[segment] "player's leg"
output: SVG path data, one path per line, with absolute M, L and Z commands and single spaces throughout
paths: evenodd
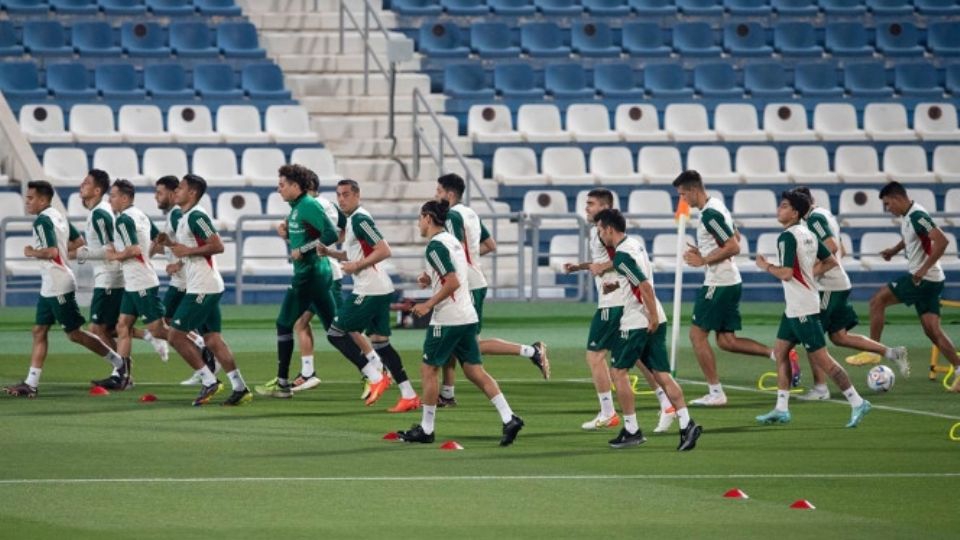
M 541 374 L 545 379 L 549 379 L 550 373 L 550 367 L 546 344 L 540 341 L 527 345 L 507 341 L 497 338 L 488 338 L 479 340 L 479 348 L 482 355 L 492 355 L 521 356 L 530 359 L 533 364 L 540 370 Z
M 442 382 L 439 393 L 438 403 L 438 407 L 455 407 L 457 403 L 455 396 L 455 384 L 456 378 L 455 359 L 451 358 L 442 368 Z
M 48 336 L 50 325 L 55 321 L 49 312 L 49 324 L 35 324 L 32 329 L 32 345 L 30 365 L 27 376 L 22 382 L 4 387 L 4 391 L 8 394 L 17 397 L 33 398 L 37 397 L 39 383 L 48 349 Z M 38 301 L 37 319 L 40 321 L 41 307 Z
M 279 398 L 291 398 L 293 395 L 289 372 L 295 345 L 294 340 L 294 327 L 299 318 L 308 311 L 310 302 L 309 293 L 304 289 L 308 288 L 308 284 L 295 281 L 286 290 L 276 321 L 277 367 L 276 377 L 263 385 L 255 387 L 257 394 Z
M 643 362 L 638 360 L 635 365 L 642 373 L 650 389 L 653 390 L 659 404 L 658 423 L 653 432 L 660 433 L 668 431 L 673 422 L 677 417 L 677 410 L 664 388 L 660 383 L 655 372 L 651 371 Z
M 513 443 L 518 433 L 524 426 L 523 420 L 513 412 L 505 397 L 502 393 L 496 380 L 486 372 L 482 364 L 482 355 L 476 337 L 477 332 L 476 325 L 470 325 L 448 327 L 451 331 L 452 337 L 455 341 L 454 356 L 460 360 L 465 377 L 481 390 L 494 406 L 499 414 L 503 425 L 500 446 L 508 446 Z
M 620 425 L 620 419 L 615 410 L 612 393 L 612 384 L 609 367 L 607 360 L 607 351 L 612 350 L 617 346 L 620 335 L 619 327 L 623 311 L 622 307 L 598 308 L 594 313 L 588 333 L 585 358 L 598 399 L 600 410 L 594 418 L 582 424 L 582 429 L 593 430 L 604 427 L 615 427 Z
M 733 332 L 717 332 L 717 345 L 724 351 L 741 354 L 766 358 L 770 357 L 772 353 L 771 348 L 752 339 L 738 336 Z
M 452 358 L 452 354 L 455 344 L 448 333 L 443 333 L 443 327 L 437 326 L 429 326 L 425 336 L 421 368 L 422 416 L 421 423 L 413 426 L 409 430 L 396 432 L 401 440 L 406 442 L 433 443 L 435 438 L 435 419 L 439 396 L 438 379 L 440 368 Z
M 880 288 L 871 298 L 869 302 L 870 322 L 870 339 L 876 341 L 880 341 L 882 336 L 885 320 L 885 311 L 887 307 L 900 303 L 901 301 L 894 293 L 889 284 Z M 902 280 L 893 283 L 899 284 Z
M 629 377 L 629 371 L 635 364 L 640 355 L 640 351 L 643 345 L 643 337 L 640 332 L 646 333 L 645 329 L 637 330 L 621 331 L 613 347 L 613 353 L 610 371 L 611 381 L 616 390 L 616 397 L 623 419 L 623 426 L 616 437 L 607 442 L 611 447 L 617 449 L 640 445 L 646 441 L 637 420 L 635 406 L 635 399 Z
M 794 347 L 796 340 L 785 315 L 783 314 L 774 347 L 774 355 L 776 360 L 777 378 L 777 395 L 775 408 L 768 413 L 755 417 L 760 424 L 769 424 L 788 423 L 792 420 L 789 410 L 790 386 L 790 375 L 789 358 L 790 352 Z
M 860 422 L 865 414 L 871 410 L 871 404 L 862 398 L 852 384 L 846 371 L 834 360 L 825 347 L 813 351 L 808 351 L 809 360 L 825 371 L 828 375 L 841 390 L 851 407 L 851 418 L 846 427 L 856 427 Z
M 220 325 L 219 307 L 217 307 L 216 315 L 211 314 L 207 319 L 206 329 L 203 336 L 205 341 L 222 364 L 232 388 L 232 394 L 223 402 L 223 406 L 238 406 L 252 401 L 253 396 L 245 382 L 236 363 L 235 358 L 227 343 L 223 340 Z
M 401 357 L 390 342 L 390 336 L 392 332 L 390 326 L 390 307 L 392 295 L 368 296 L 365 301 L 371 303 L 369 323 L 366 329 L 370 338 L 372 347 L 378 354 L 399 388 L 401 396 L 398 402 L 388 410 L 392 412 L 405 412 L 419 408 L 420 401 L 406 373 Z
M 925 334 L 932 344 L 936 345 L 944 356 L 954 367 L 956 372 L 960 372 L 960 359 L 957 354 L 955 345 L 950 338 L 943 332 L 939 313 L 926 312 L 919 317 Z M 960 391 L 960 385 L 956 382 L 951 386 L 951 391 L 956 392 Z M 959 375 L 956 380 L 960 380 Z
M 370 384 L 370 391 L 364 403 L 368 406 L 373 405 L 382 395 L 391 383 L 390 377 L 384 376 L 381 370 L 382 366 L 367 359 L 354 339 L 350 334 L 365 330 L 373 320 L 380 316 L 379 311 L 382 302 L 377 302 L 376 297 L 351 295 L 342 305 L 327 332 L 328 341 L 346 358 L 359 368 Z M 386 324 L 389 329 L 389 322 L 378 324 Z M 386 307 L 389 313 L 389 302 Z
M 316 371 L 314 361 L 314 338 L 311 325 L 311 321 L 313 317 L 313 311 L 307 311 L 298 318 L 294 325 L 294 331 L 297 337 L 301 361 L 301 366 L 298 374 L 291 383 L 293 392 L 297 392 L 314 388 L 320 384 L 321 380 L 316 375 Z M 315 307 L 313 309 L 319 309 Z
M 212 294 L 185 294 L 174 315 L 171 326 L 167 330 L 168 341 L 173 346 L 200 378 L 201 390 L 193 405 L 198 406 L 208 403 L 212 397 L 221 391 L 223 386 L 214 373 L 204 360 L 203 355 L 189 336 L 190 331 L 197 331 L 204 334 L 204 340 L 211 353 L 221 360 L 225 371 L 231 372 L 236 371 L 232 354 L 219 337 L 221 326 L 221 319 L 219 305 L 221 294 Z M 242 390 L 247 388 L 240 378 Z
M 709 342 L 709 330 L 702 328 L 695 323 L 690 327 L 689 336 L 698 363 L 708 385 L 708 393 L 702 397 L 690 402 L 695 405 L 716 406 L 726 405 L 727 398 L 720 382 L 716 364 L 715 354 Z

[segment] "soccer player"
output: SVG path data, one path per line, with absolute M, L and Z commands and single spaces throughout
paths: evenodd
M 128 378 L 129 366 L 116 352 L 112 350 L 95 334 L 81 329 L 85 322 L 75 298 L 76 282 L 74 274 L 66 263 L 68 254 L 69 224 L 65 217 L 50 205 L 54 195 L 53 185 L 46 181 L 30 181 L 25 196 L 25 208 L 28 214 L 37 216 L 33 224 L 33 245 L 24 247 L 24 256 L 41 260 L 41 289 L 36 308 L 35 324 L 32 330 L 33 342 L 30 366 L 26 379 L 18 384 L 6 387 L 4 391 L 12 396 L 30 398 L 37 397 L 40 378 L 48 350 L 48 335 L 50 327 L 55 323 L 59 323 L 69 339 L 103 358 L 117 370 L 121 381 Z
M 231 351 L 222 337 L 220 303 L 225 286 L 213 256 L 224 251 L 223 243 L 210 217 L 199 203 L 207 187 L 204 178 L 189 173 L 181 181 L 176 190 L 176 202 L 183 212 L 176 229 L 175 240 L 169 247 L 173 254 L 181 260 L 186 286 L 186 292 L 173 315 L 169 332 L 170 343 L 200 375 L 202 388 L 192 405 L 197 406 L 206 404 L 221 390 L 222 385 L 204 361 L 201 353 L 187 333 L 196 329 L 202 336 L 203 341 L 222 365 L 232 387 L 232 394 L 223 402 L 223 406 L 238 406 L 252 401 L 252 395 L 241 375 Z
M 914 307 L 919 317 L 924 333 L 956 369 L 960 372 L 960 362 L 953 342 L 942 330 L 940 319 L 940 300 L 944 285 L 945 275 L 939 262 L 948 245 L 947 239 L 924 208 L 910 199 L 904 187 L 900 183 L 893 181 L 884 186 L 880 193 L 885 209 L 896 217 L 901 218 L 901 235 L 904 239 L 895 246 L 882 251 L 881 256 L 887 261 L 903 249 L 908 261 L 909 273 L 883 287 L 874 294 L 870 301 L 870 337 L 874 340 L 881 339 L 885 318 L 885 311 L 888 306 L 901 303 Z M 951 388 L 952 392 L 960 392 L 960 377 L 957 377 Z
M 811 200 L 811 207 L 805 218 L 806 225 L 837 259 L 837 266 L 827 271 L 817 278 L 817 285 L 820 292 L 821 322 L 831 341 L 836 345 L 884 355 L 884 357 L 897 363 L 901 373 L 909 377 L 910 369 L 906 347 L 891 348 L 861 335 L 848 332 L 860 322 L 849 300 L 852 289 L 851 282 L 840 261 L 842 254 L 839 225 L 835 217 L 827 210 L 816 205 L 808 187 L 800 186 L 794 190 L 806 196 Z M 806 394 L 797 397 L 802 400 L 827 400 L 831 396 L 826 384 L 827 377 L 826 373 L 812 365 L 814 385 Z
M 709 343 L 709 332 L 715 332 L 717 345 L 725 351 L 774 359 L 772 349 L 751 339 L 736 336 L 736 332 L 742 328 L 739 307 L 743 280 L 733 258 L 740 252 L 739 236 L 730 213 L 722 201 L 707 194 L 700 174 L 693 170 L 683 171 L 672 184 L 689 206 L 700 210 L 700 221 L 697 227 L 697 246 L 692 246 L 683 256 L 685 262 L 693 268 L 705 267 L 704 283 L 697 295 L 689 336 L 698 362 L 708 384 L 709 392 L 704 396 L 690 402 L 695 405 L 722 406 L 728 402 L 719 379 L 715 355 Z M 790 357 L 794 385 L 799 384 L 800 371 L 796 356 Z
M 614 408 L 609 370 L 606 357 L 608 350 L 612 351 L 618 339 L 628 285 L 626 279 L 614 270 L 612 260 L 615 255 L 615 247 L 606 245 L 600 240 L 595 222 L 596 215 L 604 210 L 613 208 L 614 194 L 607 189 L 599 188 L 588 192 L 585 211 L 588 221 L 594 224 L 589 233 L 589 245 L 591 261 L 577 264 L 568 263 L 563 266 L 566 273 L 589 270 L 595 277 L 598 297 L 598 307 L 593 317 L 587 341 L 586 361 L 590 369 L 601 409 L 595 418 L 582 424 L 583 430 L 594 430 L 606 427 L 616 427 L 620 425 L 620 419 Z M 636 364 L 654 390 L 661 407 L 659 424 L 653 431 L 657 433 L 666 432 L 677 415 L 666 394 L 657 384 L 653 375 L 640 360 Z M 619 288 L 605 295 L 603 289 L 604 283 L 619 283 Z
M 594 218 L 599 238 L 607 246 L 616 247 L 612 263 L 616 273 L 626 279 L 627 289 L 623 291 L 624 307 L 619 329 L 619 339 L 615 345 L 611 371 L 612 378 L 617 390 L 617 398 L 624 416 L 624 425 L 617 436 L 608 443 L 615 449 L 625 448 L 642 444 L 645 440 L 636 418 L 635 401 L 628 375 L 630 369 L 639 361 L 645 365 L 657 383 L 665 392 L 676 411 L 680 426 L 680 439 L 677 450 L 688 451 L 694 449 L 702 430 L 690 417 L 681 388 L 671 376 L 666 346 L 667 319 L 654 290 L 652 266 L 642 243 L 626 235 L 626 220 L 618 210 L 610 208 L 598 212 Z M 604 292 L 610 294 L 620 289 L 620 283 L 615 281 L 603 284 Z
M 407 431 L 398 432 L 399 438 L 405 442 L 432 443 L 435 439 L 435 418 L 439 395 L 439 370 L 453 358 L 459 360 L 466 377 L 482 391 L 496 408 L 503 423 L 500 446 L 510 446 L 524 426 L 523 420 L 513 412 L 495 380 L 484 370 L 477 338 L 478 317 L 469 292 L 467 262 L 461 242 L 446 230 L 449 207 L 448 202 L 432 200 L 422 206 L 418 224 L 421 236 L 429 240 L 424 255 L 429 272 L 421 275 L 418 282 L 424 287 L 432 285 L 433 294 L 427 301 L 414 305 L 413 316 L 422 317 L 433 310 L 424 345 L 421 371 L 423 400 L 422 421 Z
M 771 274 L 783 283 L 786 307 L 781 319 L 775 344 L 778 378 L 778 389 L 775 409 L 755 418 L 760 424 L 782 424 L 790 422 L 791 416 L 788 407 L 791 383 L 789 351 L 799 343 L 806 349 L 810 363 L 826 372 L 840 388 L 851 407 L 851 417 L 846 427 L 856 427 L 871 408 L 870 402 L 863 399 L 852 384 L 845 370 L 832 358 L 827 349 L 820 320 L 820 301 L 814 280 L 838 264 L 836 259 L 802 222 L 802 217 L 809 213 L 810 201 L 805 195 L 794 190 L 784 191 L 777 213 L 777 219 L 785 229 L 778 238 L 779 265 L 768 262 L 762 254 L 756 255 L 756 264 L 762 270 Z
M 450 206 L 446 226 L 448 231 L 458 239 L 463 246 L 468 266 L 468 285 L 478 316 L 478 335 L 482 328 L 483 306 L 487 290 L 487 282 L 480 263 L 480 257 L 496 250 L 496 243 L 473 210 L 462 203 L 462 199 L 465 189 L 465 182 L 458 174 L 447 174 L 438 178 L 435 200 L 446 200 Z M 482 355 L 514 355 L 526 357 L 539 369 L 544 379 L 549 379 L 550 367 L 546 345 L 542 342 L 538 341 L 529 346 L 494 338 L 480 339 L 480 351 Z M 453 362 L 443 370 L 444 381 L 441 390 L 441 406 L 455 405 L 454 381 L 456 377 Z

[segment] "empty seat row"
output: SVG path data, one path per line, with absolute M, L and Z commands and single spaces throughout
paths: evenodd
M 871 183 L 892 180 L 908 183 L 960 182 L 960 145 L 940 145 L 934 150 L 932 171 L 923 147 L 907 145 L 890 145 L 884 151 L 882 169 L 875 148 L 864 145 L 845 145 L 837 148 L 832 169 L 825 147 L 817 145 L 790 146 L 786 151 L 783 168 L 776 148 L 768 146 L 742 146 L 736 151 L 733 162 L 727 148 L 720 146 L 693 146 L 687 151 L 685 168 L 676 146 L 642 146 L 637 155 L 636 164 L 629 148 L 618 146 L 595 146 L 589 153 L 589 170 L 584 152 L 578 147 L 554 146 L 543 150 L 539 166 L 536 153 L 529 147 L 500 147 L 493 155 L 493 179 L 506 185 L 552 185 L 669 184 L 685 169 L 698 170 L 708 184 L 775 183 L 821 184 L 842 182 L 853 183 Z
M 1 0 L 0 5 L 11 14 L 25 15 L 44 14 L 51 10 L 59 14 L 80 15 L 90 15 L 102 12 L 107 15 L 145 15 L 148 11 L 157 16 L 184 16 L 196 14 L 215 16 L 239 16 L 242 10 L 236 5 L 234 0 Z

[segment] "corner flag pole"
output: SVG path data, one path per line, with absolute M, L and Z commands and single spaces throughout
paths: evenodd
M 686 251 L 685 228 L 690 216 L 690 209 L 686 201 L 680 197 L 675 214 L 677 225 L 677 245 L 676 252 L 672 319 L 670 359 L 671 374 L 676 375 L 677 365 L 677 350 L 680 328 L 680 317 L 682 294 L 683 266 L 682 254 Z

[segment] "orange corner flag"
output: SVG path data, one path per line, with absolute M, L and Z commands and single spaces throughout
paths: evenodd
M 679 220 L 681 216 L 686 216 L 688 219 L 690 216 L 690 208 L 686 201 L 680 196 L 675 213 L 675 219 Z

